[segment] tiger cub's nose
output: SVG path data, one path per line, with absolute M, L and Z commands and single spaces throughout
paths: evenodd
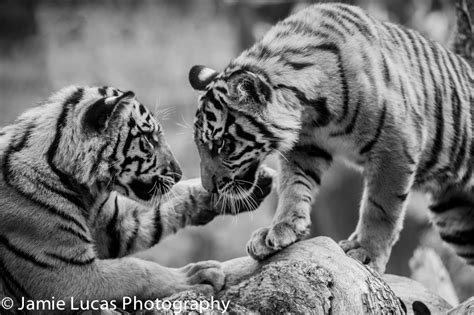
M 172 177 L 175 183 L 179 182 L 182 177 L 182 172 L 181 168 L 177 162 L 176 161 L 172 161 L 170 162 L 169 162 L 168 166 L 163 169 L 160 175 L 165 176 L 167 176 Z

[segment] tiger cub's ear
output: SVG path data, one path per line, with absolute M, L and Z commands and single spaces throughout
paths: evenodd
M 262 105 L 265 105 L 271 101 L 272 95 L 272 89 L 259 75 L 245 70 L 236 70 L 228 79 L 231 92 L 231 97 L 237 101 L 239 107 L 255 107 L 252 109 L 261 109 Z M 257 108 L 253 105 L 258 105 L 258 108 Z M 247 110 L 253 108 L 246 108 Z
M 218 73 L 214 70 L 210 68 L 200 65 L 195 65 L 190 69 L 189 76 L 189 81 L 194 90 L 204 91 L 209 83 L 216 77 Z
M 91 105 L 89 107 L 84 115 L 83 121 L 83 125 L 86 129 L 91 130 L 95 132 L 100 132 L 106 129 L 108 125 L 110 119 L 115 111 L 119 109 L 119 105 L 124 105 L 129 104 L 135 97 L 135 93 L 129 91 L 119 96 L 113 97 L 108 97 L 102 98 Z

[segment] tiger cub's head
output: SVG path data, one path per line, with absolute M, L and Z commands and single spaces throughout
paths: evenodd
M 167 192 L 181 177 L 181 170 L 164 138 L 163 130 L 150 111 L 137 100 L 133 92 L 126 92 L 110 87 L 71 87 L 59 92 L 52 101 L 62 105 L 57 125 L 55 150 L 50 157 L 52 165 L 67 176 L 76 179 L 78 183 L 89 190 L 109 191 L 115 190 L 138 201 L 146 202 L 151 201 L 156 196 Z
M 194 89 L 203 92 L 199 99 L 199 104 L 194 123 L 194 136 L 201 159 L 201 175 L 203 186 L 209 191 L 229 195 L 239 195 L 246 194 L 253 190 L 256 181 L 257 171 L 261 163 L 271 152 L 289 150 L 298 137 L 298 125 L 295 119 L 290 119 L 290 111 L 279 106 L 275 106 L 279 97 L 264 73 L 247 67 L 229 67 L 220 73 L 203 66 L 194 66 L 189 72 L 189 81 Z

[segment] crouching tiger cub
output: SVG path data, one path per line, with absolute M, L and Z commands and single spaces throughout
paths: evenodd
M 210 191 L 222 192 L 231 182 L 253 182 L 258 165 L 271 152 L 281 152 L 281 172 L 279 180 L 279 205 L 271 226 L 255 232 L 247 247 L 249 254 L 259 260 L 293 243 L 307 234 L 310 223 L 310 209 L 324 173 L 337 156 L 363 168 L 365 186 L 356 230 L 342 246 L 351 256 L 370 263 L 382 273 L 401 229 L 409 192 L 416 189 L 431 193 L 433 201 L 432 210 L 434 222 L 444 240 L 452 245 L 460 256 L 474 263 L 474 235 L 473 120 L 473 70 L 466 61 L 416 32 L 393 24 L 377 21 L 359 8 L 342 4 L 318 4 L 299 12 L 274 26 L 259 42 L 236 58 L 220 73 L 203 66 L 194 66 L 189 73 L 192 87 L 204 92 L 200 99 L 195 121 L 195 138 L 201 154 L 203 186 Z
M 60 91 L 42 104 L 27 111 L 13 124 L 0 130 L 0 256 L 0 281 L 10 297 L 40 299 L 82 300 L 121 300 L 124 296 L 148 299 L 166 296 L 181 290 L 191 289 L 206 292 L 221 289 L 225 279 L 219 263 L 213 261 L 194 263 L 180 269 L 166 268 L 154 263 L 127 256 L 141 249 L 149 248 L 165 236 L 188 224 L 204 224 L 220 213 L 234 213 L 254 209 L 271 190 L 271 175 L 262 171 L 259 184 L 262 188 L 250 197 L 255 201 L 238 200 L 229 208 L 222 208 L 222 202 L 213 200 L 213 196 L 201 188 L 199 180 L 184 181 L 175 185 L 181 178 L 181 170 L 164 138 L 160 125 L 146 107 L 137 101 L 133 93 L 107 87 L 69 87 Z M 159 197 L 168 192 L 166 199 Z

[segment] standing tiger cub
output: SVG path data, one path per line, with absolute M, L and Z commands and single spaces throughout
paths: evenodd
M 0 283 L 10 297 L 49 300 L 53 297 L 68 302 L 72 296 L 77 303 L 81 300 L 120 300 L 124 297 L 151 299 L 170 295 L 178 291 L 190 289 L 206 292 L 220 289 L 224 283 L 224 276 L 219 263 L 213 261 L 194 263 L 180 269 L 168 268 L 129 255 L 156 244 L 161 238 L 188 224 L 204 224 L 220 213 L 230 212 L 217 202 L 194 180 L 177 183 L 181 177 L 181 170 L 164 138 L 160 125 L 146 107 L 137 101 L 133 93 L 107 87 L 69 87 L 62 90 L 43 103 L 25 112 L 15 123 L 0 130 L 0 271 Z M 231 209 L 233 213 L 254 209 L 271 190 L 271 177 L 261 172 L 259 185 L 264 188 L 252 196 L 254 203 L 236 201 Z M 168 192 L 166 199 L 159 197 Z
M 255 171 L 266 156 L 273 152 L 280 152 L 279 205 L 271 226 L 255 231 L 247 247 L 249 254 L 257 259 L 261 259 L 299 240 L 309 232 L 311 203 L 318 192 L 322 177 L 335 158 L 341 158 L 363 169 L 365 184 L 358 223 L 354 233 L 340 244 L 348 254 L 370 264 L 380 272 L 384 271 L 393 245 L 397 240 L 402 227 L 408 194 L 415 189 L 431 193 L 433 219 L 444 240 L 454 246 L 458 254 L 469 262 L 474 262 L 474 180 L 472 175 L 473 161 L 473 70 L 465 60 L 412 30 L 376 20 L 357 7 L 341 4 L 317 4 L 293 15 L 274 26 L 262 39 L 235 59 L 220 73 L 203 66 L 194 66 L 190 72 L 190 82 L 194 89 L 203 91 L 195 120 L 195 139 L 201 155 L 203 186 L 210 191 L 224 192 L 229 185 L 255 181 Z

